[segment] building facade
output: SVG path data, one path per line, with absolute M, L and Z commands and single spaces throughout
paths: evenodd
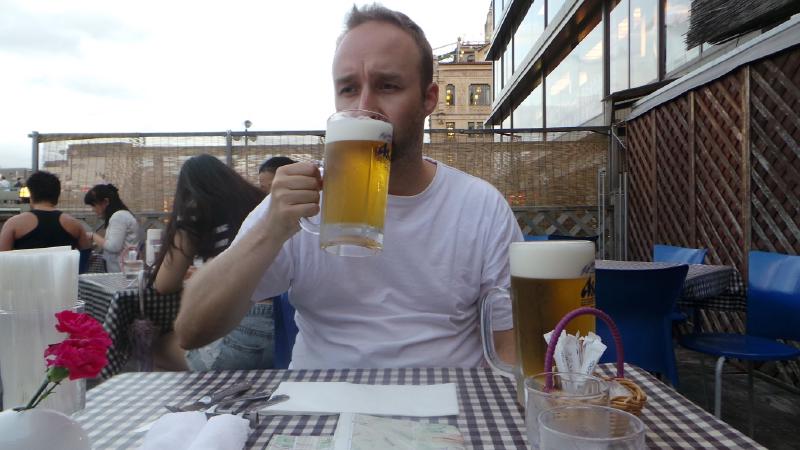
M 439 103 L 429 119 L 431 129 L 465 130 L 482 129 L 491 109 L 492 91 L 492 63 L 484 60 L 489 46 L 488 42 L 478 43 L 462 42 L 459 38 L 454 50 L 448 53 L 435 57 L 433 81 L 439 85 Z M 431 136 L 432 141 L 438 142 L 454 138 L 456 132 L 442 134 L 435 134 Z
M 620 97 L 640 97 L 687 73 L 710 59 L 758 35 L 758 31 L 739 37 L 721 45 L 702 45 L 687 49 L 685 36 L 689 29 L 692 0 L 493 0 L 494 31 L 486 57 L 493 65 L 493 103 L 487 124 L 498 128 L 545 128 L 611 124 L 613 115 L 607 105 Z

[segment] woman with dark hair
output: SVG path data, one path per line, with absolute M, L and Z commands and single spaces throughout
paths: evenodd
M 103 250 L 103 257 L 106 263 L 106 271 L 111 272 L 122 272 L 120 260 L 124 249 L 132 248 L 138 248 L 140 240 L 139 227 L 138 223 L 133 215 L 119 197 L 118 189 L 112 184 L 98 184 L 88 191 L 84 198 L 84 203 L 91 206 L 96 215 L 104 220 L 105 237 L 91 231 L 89 235 L 93 243 Z
M 230 245 L 247 215 L 262 201 L 265 195 L 260 190 L 214 156 L 203 154 L 188 159 L 181 168 L 176 188 L 173 209 L 161 241 L 162 247 L 156 259 L 153 285 L 158 292 L 165 294 L 180 291 L 195 259 L 208 260 L 218 255 Z M 237 328 L 228 335 L 204 347 L 190 351 L 185 355 L 190 370 L 255 369 L 272 368 L 274 328 L 271 299 L 254 305 Z M 177 363 L 175 355 L 179 353 L 177 343 L 169 337 L 160 347 L 172 364 Z
M 61 185 L 57 176 L 51 173 L 43 171 L 37 171 L 28 178 L 27 183 L 31 199 L 31 211 L 22 213 L 7 220 L 0 231 L 0 251 L 51 247 L 60 246 L 70 246 L 75 249 L 82 250 L 90 247 L 91 243 L 80 222 L 71 216 L 56 209 L 61 191 Z

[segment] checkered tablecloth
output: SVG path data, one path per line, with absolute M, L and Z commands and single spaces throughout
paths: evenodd
M 697 265 L 693 264 L 689 267 L 681 296 L 678 301 L 678 305 L 682 307 L 690 307 L 737 311 L 746 311 L 746 300 L 743 282 L 740 273 L 731 266 L 717 265 Z M 607 260 L 596 260 L 596 269 L 625 270 L 639 270 L 672 267 L 676 265 L 675 263 Z
M 144 433 L 133 433 L 135 429 L 156 419 L 166 412 L 162 405 L 190 403 L 209 393 L 242 381 L 253 382 L 252 392 L 275 389 L 281 381 L 345 381 L 367 384 L 410 384 L 419 385 L 454 382 L 457 386 L 460 408 L 460 416 L 420 419 L 416 420 L 451 424 L 459 428 L 470 449 L 525 449 L 527 444 L 523 410 L 517 405 L 513 382 L 486 369 L 432 369 L 356 369 L 300 371 L 254 371 L 127 373 L 115 377 L 88 392 L 86 409 L 74 416 L 89 434 L 95 449 L 118 449 L 135 448 L 141 443 Z M 647 443 L 649 448 L 678 449 L 712 448 L 717 449 L 760 448 L 755 442 L 698 407 L 672 389 L 641 370 L 626 365 L 626 377 L 637 383 L 648 394 L 648 403 L 641 416 L 647 427 Z M 263 449 L 274 434 L 307 435 L 333 435 L 338 416 L 279 416 L 265 416 L 250 435 L 245 448 Z M 601 365 L 601 373 L 611 375 L 612 365 Z
M 79 276 L 78 299 L 84 302 L 85 311 L 103 324 L 104 329 L 108 332 L 113 342 L 108 352 L 108 363 L 101 373 L 101 378 L 108 378 L 117 373 L 124 367 L 131 355 L 131 350 L 129 332 L 130 326 L 139 315 L 139 300 L 136 280 L 128 280 L 120 273 L 109 273 L 107 274 L 85 274 Z M 161 334 L 172 330 L 174 320 L 178 312 L 180 301 L 180 294 L 161 295 L 149 287 L 145 292 L 144 310 L 146 318 L 151 320 Z

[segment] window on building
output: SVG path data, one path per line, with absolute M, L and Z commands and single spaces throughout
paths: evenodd
M 471 84 L 469 87 L 469 106 L 485 106 L 491 104 L 490 90 L 490 86 L 487 84 Z
M 513 112 L 513 121 L 516 128 L 539 128 L 543 127 L 543 105 L 542 86 L 540 81 L 538 85 Z
M 687 50 L 684 39 L 685 35 L 688 31 L 691 5 L 691 0 L 667 0 L 665 4 L 666 60 L 666 72 L 670 72 L 696 58 L 700 55 L 700 46 Z
M 448 138 L 454 138 L 455 136 L 455 131 L 454 133 L 455 127 L 455 122 L 446 122 L 446 129 L 448 130 L 447 135 Z
M 471 62 L 469 63 L 475 62 L 475 54 L 473 53 L 471 53 L 467 55 L 467 62 Z
M 474 130 L 475 128 L 475 122 L 468 122 L 467 126 L 468 130 Z
M 552 23 L 554 19 L 558 14 L 563 6 L 564 6 L 565 0 L 547 0 L 547 23 L 548 25 Z
M 546 78 L 546 122 L 548 127 L 571 126 L 579 126 L 602 113 L 602 105 L 601 101 L 603 84 L 602 77 L 597 75 L 602 73 L 603 48 L 602 43 L 602 23 L 598 22 L 592 30 Z
M 497 60 L 493 61 L 493 80 L 494 98 L 499 98 L 499 95 L 502 90 L 502 63 L 501 58 Z
M 455 105 L 455 88 L 453 84 L 448 84 L 445 89 L 445 105 L 447 106 L 451 106 Z
M 532 4 L 529 8 L 523 20 L 519 26 L 514 36 L 514 59 L 516 68 L 518 69 L 525 57 L 531 50 L 533 46 L 542 33 L 545 25 L 544 8 L 544 0 L 534 0 Z
M 614 6 L 609 15 L 610 25 L 610 46 L 609 50 L 610 66 L 610 90 L 612 93 L 629 88 L 629 5 L 629 0 L 621 0 Z
M 656 81 L 658 77 L 658 41 L 657 16 L 659 0 L 630 0 L 630 14 L 629 18 L 630 28 L 630 87 L 638 87 Z
M 510 41 L 504 52 L 503 57 L 503 87 L 508 86 L 511 76 L 513 72 L 513 45 Z

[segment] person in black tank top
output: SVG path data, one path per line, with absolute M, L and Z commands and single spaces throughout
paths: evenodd
M 78 239 L 67 232 L 59 222 L 62 211 L 54 210 L 50 211 L 34 209 L 30 211 L 37 217 L 38 223 L 36 227 L 28 233 L 14 241 L 14 249 L 28 249 L 61 246 L 70 246 L 76 249 L 78 248 Z
M 31 211 L 20 214 L 11 218 L 4 224 L 0 234 L 0 251 L 67 246 L 80 250 L 90 248 L 91 243 L 83 227 L 78 220 L 56 209 L 60 194 L 61 186 L 58 177 L 48 172 L 38 171 L 31 175 L 26 183 L 29 188 L 31 196 Z

